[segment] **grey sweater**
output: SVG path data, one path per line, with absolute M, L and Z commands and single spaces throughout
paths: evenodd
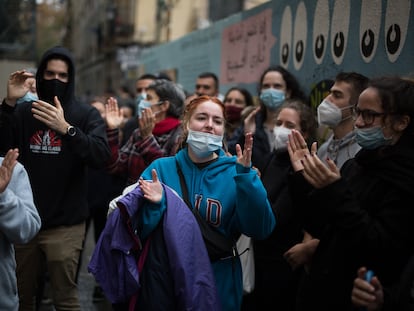
M 32 191 L 29 179 L 25 168 L 18 162 L 13 171 L 13 174 L 9 184 L 4 192 L 0 193 L 0 291 L 0 310 L 18 310 L 19 304 L 16 275 L 15 272 L 16 266 L 14 248 L 13 243 L 26 243 L 37 234 L 41 226 L 41 220 L 33 201 Z M 0 157 L 0 163 L 4 160 Z

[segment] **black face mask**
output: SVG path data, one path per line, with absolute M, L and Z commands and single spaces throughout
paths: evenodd
M 65 101 L 66 92 L 68 83 L 63 82 L 57 79 L 54 79 L 50 80 L 44 80 L 40 83 L 40 87 L 39 94 L 42 98 L 39 98 L 52 104 L 54 104 L 54 96 L 57 96 L 59 100 L 61 103 Z

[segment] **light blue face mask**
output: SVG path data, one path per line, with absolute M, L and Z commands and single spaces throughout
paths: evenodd
M 269 88 L 261 91 L 260 98 L 264 105 L 270 109 L 273 110 L 277 109 L 278 107 L 282 105 L 285 99 L 285 95 L 284 91 L 279 90 L 271 88 Z
M 140 118 L 139 111 L 139 105 L 142 100 L 146 100 L 147 94 L 145 93 L 141 93 L 136 97 L 137 113 L 139 116 Z
M 384 137 L 384 135 L 381 127 L 379 126 L 374 126 L 376 127 L 366 128 L 356 128 L 356 140 L 359 145 L 363 148 L 372 150 L 381 146 L 388 145 L 391 143 L 392 137 L 388 138 Z
M 143 99 L 141 101 L 140 99 L 140 103 L 139 101 L 137 112 L 138 110 L 138 116 L 140 119 L 142 115 L 142 111 L 147 108 L 150 108 L 151 107 L 151 103 L 150 102 Z
M 190 130 L 189 131 L 187 139 L 187 143 L 191 149 L 195 154 L 199 158 L 206 158 L 214 152 L 222 147 L 223 136 L 216 135 L 208 133 Z
M 24 96 L 18 99 L 17 100 L 17 104 L 20 104 L 24 102 L 31 102 L 37 100 L 38 100 L 38 99 L 37 95 L 29 91 L 24 95 Z

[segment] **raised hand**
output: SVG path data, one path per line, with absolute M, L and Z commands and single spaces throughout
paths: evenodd
M 317 149 L 316 141 L 313 143 L 310 152 L 303 137 L 300 132 L 296 130 L 292 130 L 292 134 L 289 135 L 288 150 L 292 165 L 295 171 L 301 171 L 306 180 L 313 186 L 316 188 L 322 188 L 332 183 L 340 178 L 340 173 L 338 168 L 331 159 L 327 159 L 328 167 L 319 159 L 316 153 Z
M 30 89 L 34 81 L 34 75 L 24 70 L 20 70 L 12 73 L 9 77 L 7 85 L 7 90 L 6 103 L 12 107 L 16 105 L 16 100 L 24 96 Z
M 256 122 L 255 117 L 258 112 L 261 108 L 260 106 L 256 108 L 245 118 L 244 123 L 244 133 L 252 133 L 254 136 L 256 129 Z
M 18 149 L 10 149 L 6 154 L 0 167 L 0 193 L 4 192 L 8 185 L 11 179 L 13 171 L 14 168 L 17 163 L 17 159 L 19 155 L 19 153 Z
M 105 106 L 105 120 L 106 124 L 109 129 L 115 129 L 120 127 L 123 121 L 123 116 L 121 111 L 119 108 L 117 101 L 114 97 L 109 97 Z
M 158 203 L 161 202 L 163 193 L 163 188 L 161 184 L 158 179 L 157 173 L 155 169 L 154 168 L 151 172 L 152 177 L 152 181 L 148 180 L 145 180 L 141 177 L 138 182 L 139 187 L 140 187 L 143 194 L 146 199 L 154 203 Z
M 241 147 L 238 143 L 236 146 L 237 162 L 238 163 L 246 167 L 250 167 L 251 165 L 251 161 L 253 142 L 253 135 L 252 133 L 249 133 L 245 134 L 245 140 L 244 149 L 242 152 Z
M 139 127 L 142 139 L 143 138 L 144 139 L 152 135 L 152 132 L 155 126 L 155 117 L 156 117 L 151 108 L 145 108 L 142 112 L 141 118 L 139 118 Z
M 316 188 L 322 188 L 334 182 L 341 178 L 340 173 L 338 168 L 335 164 L 331 159 L 327 159 L 327 166 L 317 157 L 316 153 L 312 153 L 311 156 L 307 156 L 303 161 L 304 169 L 303 173 L 306 180 Z
M 67 129 L 69 125 L 65 119 L 64 115 L 64 111 L 59 100 L 56 95 L 54 98 L 54 105 L 52 105 L 47 102 L 41 100 L 37 100 L 32 103 L 32 109 L 33 117 L 38 120 L 42 122 L 50 128 L 62 134 L 66 134 Z
M 310 156 L 310 152 L 308 148 L 307 144 L 300 132 L 296 130 L 292 130 L 292 132 L 289 136 L 288 145 L 288 151 L 290 158 L 294 171 L 300 171 L 305 170 L 303 166 L 302 161 L 306 156 Z M 314 147 L 312 144 L 312 151 L 316 153 L 316 142 Z

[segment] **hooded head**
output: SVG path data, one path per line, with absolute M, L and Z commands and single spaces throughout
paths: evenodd
M 53 96 L 57 95 L 63 106 L 70 104 L 74 97 L 75 81 L 74 77 L 75 69 L 72 55 L 70 51 L 64 47 L 60 46 L 55 46 L 44 53 L 38 67 L 36 75 L 36 82 L 38 95 L 40 99 L 48 102 L 53 103 Z M 44 79 L 44 75 L 47 65 L 50 60 L 62 60 L 68 65 L 68 76 L 67 83 L 60 82 L 57 79 L 49 80 Z

